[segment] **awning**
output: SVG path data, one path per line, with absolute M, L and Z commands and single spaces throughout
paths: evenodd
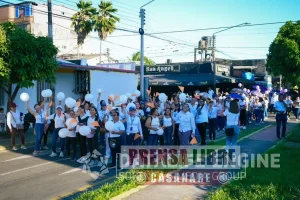
M 198 86 L 213 85 L 213 74 L 197 74 L 193 75 L 189 74 L 165 74 L 163 75 L 158 75 L 146 76 L 144 77 L 149 77 L 149 84 L 152 86 Z M 234 78 L 226 77 L 227 76 L 222 76 L 216 75 L 216 80 L 217 84 L 220 83 L 234 83 Z

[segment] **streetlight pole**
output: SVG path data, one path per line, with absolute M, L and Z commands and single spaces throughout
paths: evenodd
M 237 27 L 250 24 L 251 23 L 246 23 L 248 22 L 240 24 L 239 25 L 233 26 L 227 28 L 214 33 L 213 33 L 212 37 L 213 41 L 212 56 L 213 67 L 214 75 L 214 79 L 213 83 L 214 83 L 213 87 L 215 94 L 216 92 L 216 69 L 215 56 L 216 40 L 216 34 L 217 34 L 224 31 Z
M 155 0 L 153 0 L 149 2 L 142 6 L 141 5 L 140 11 L 141 25 L 141 29 L 140 27 L 139 32 L 141 36 L 140 56 L 140 83 L 141 99 L 143 99 L 147 98 L 147 94 L 145 94 L 146 90 L 145 91 L 144 74 L 144 69 L 145 71 L 144 64 L 144 34 L 145 16 L 145 9 L 142 8 L 149 4 L 153 2 Z

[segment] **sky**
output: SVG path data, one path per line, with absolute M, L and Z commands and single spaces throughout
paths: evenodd
M 244 23 L 258 24 L 263 23 L 293 21 L 300 20 L 300 0 L 212 0 L 208 1 L 200 0 L 156 0 L 145 7 L 146 15 L 145 33 L 149 34 L 153 33 L 174 31 L 192 29 L 200 29 L 220 27 L 229 27 Z M 217 58 L 234 59 L 265 59 L 268 52 L 268 47 L 275 38 L 280 28 L 283 24 L 275 24 L 271 25 L 238 27 L 216 34 L 216 47 L 218 51 L 216 55 Z M 121 20 L 116 26 L 133 32 L 116 31 L 103 42 L 103 49 L 109 48 L 112 56 L 115 60 L 124 61 L 128 61 L 132 54 L 140 50 L 140 37 L 137 32 L 140 26 L 139 10 L 142 5 L 146 4 L 150 0 L 112 0 L 113 5 L 118 9 L 117 15 Z M 207 30 L 188 32 L 161 34 L 154 34 L 161 39 L 152 38 L 148 36 L 144 36 L 145 48 L 145 55 L 157 63 L 165 63 L 168 58 L 175 62 L 194 62 L 194 56 L 193 52 L 202 36 L 210 36 L 221 29 L 214 30 Z M 64 5 L 74 9 L 76 0 L 52 0 L 53 4 L 60 5 L 64 2 Z M 99 1 L 93 0 L 95 7 Z M 97 32 L 91 34 L 97 37 Z

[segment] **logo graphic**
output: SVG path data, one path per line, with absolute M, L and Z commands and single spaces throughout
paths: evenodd
M 137 172 L 135 176 L 135 181 L 136 179 L 137 184 L 144 184 L 146 182 L 147 178 L 145 173 L 143 172 Z
M 222 184 L 226 184 L 229 180 L 229 178 L 228 174 L 224 172 L 220 172 L 217 177 L 218 182 Z

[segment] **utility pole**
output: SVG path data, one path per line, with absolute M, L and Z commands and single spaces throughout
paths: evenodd
M 214 72 L 213 78 L 214 76 L 213 85 L 213 89 L 216 95 L 217 91 L 216 90 L 216 70 L 215 55 L 216 40 L 216 36 L 214 34 L 213 36 L 213 43 L 212 41 L 213 45 L 212 43 L 213 47 L 212 50 L 212 54 L 213 70 L 213 74 Z
M 107 48 L 107 57 L 109 63 L 110 61 L 110 50 L 111 49 Z
M 52 0 L 48 0 L 48 36 L 53 43 L 53 35 L 52 20 Z
M 145 16 L 145 9 L 142 8 L 144 7 L 154 1 L 155 0 L 152 0 L 140 7 L 141 29 L 140 27 L 139 32 L 141 36 L 140 57 L 140 84 L 141 100 L 147 100 L 148 96 L 145 89 L 144 71 L 145 70 L 144 63 L 144 34 Z
M 139 32 L 141 36 L 140 56 L 140 88 L 142 99 L 143 101 L 146 96 L 145 96 L 144 79 L 144 34 L 145 16 L 145 9 L 141 8 L 140 11 L 141 25 L 141 29 L 140 27 Z

